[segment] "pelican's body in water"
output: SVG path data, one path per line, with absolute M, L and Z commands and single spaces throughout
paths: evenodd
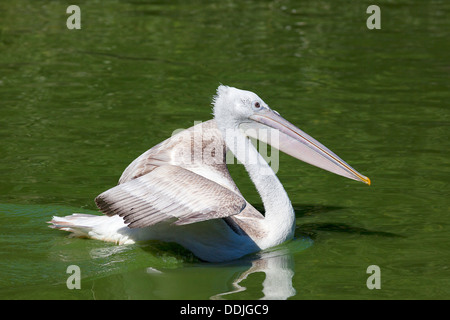
M 206 261 L 217 262 L 232 260 L 282 243 L 294 237 L 295 214 L 288 196 L 273 170 L 250 141 L 249 137 L 257 138 L 298 159 L 345 177 L 370 184 L 370 180 L 352 168 L 330 150 L 283 118 L 253 92 L 220 85 L 213 101 L 214 119 L 196 125 L 188 129 L 181 131 L 142 154 L 127 167 L 120 178 L 118 185 L 100 194 L 95 200 L 98 207 L 105 215 L 74 214 L 66 217 L 52 217 L 52 227 L 72 232 L 74 236 L 90 238 L 124 244 L 150 240 L 159 240 L 178 243 L 192 252 L 199 258 Z M 233 153 L 237 160 L 244 165 L 264 204 L 265 214 L 259 212 L 245 200 L 228 172 L 226 161 L 227 148 Z

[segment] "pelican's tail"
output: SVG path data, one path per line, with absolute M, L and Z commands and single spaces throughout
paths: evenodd
M 130 229 L 125 224 L 122 218 L 118 216 L 101 216 L 95 215 L 74 213 L 72 215 L 61 217 L 54 216 L 52 220 L 48 222 L 52 228 L 71 232 L 73 237 L 88 238 L 121 244 L 135 243 L 130 237 Z

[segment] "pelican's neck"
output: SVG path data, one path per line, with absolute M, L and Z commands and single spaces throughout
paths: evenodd
M 239 162 L 244 165 L 262 200 L 265 210 L 264 227 L 268 233 L 267 242 L 267 247 L 279 244 L 293 237 L 295 222 L 295 215 L 289 198 L 280 181 L 272 169 L 266 161 L 259 153 L 249 139 L 238 129 L 238 128 L 230 130 L 226 130 L 225 139 L 227 146 L 233 153 Z

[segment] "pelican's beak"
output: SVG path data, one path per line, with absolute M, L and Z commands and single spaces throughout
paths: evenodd
M 298 159 L 333 173 L 355 180 L 363 182 L 369 185 L 371 183 L 369 178 L 359 173 L 334 153 L 322 144 L 295 126 L 273 111 L 268 109 L 263 109 L 248 118 L 258 123 L 258 129 L 264 128 L 267 129 L 271 128 L 275 129 L 280 133 L 277 135 L 262 135 L 255 133 L 255 130 L 246 130 L 254 127 L 244 124 L 243 128 L 248 136 L 258 139 Z M 274 139 L 274 136 L 278 136 L 278 139 Z

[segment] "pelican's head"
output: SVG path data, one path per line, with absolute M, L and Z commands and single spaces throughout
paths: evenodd
M 217 94 L 214 98 L 213 104 L 214 108 L 213 110 L 215 119 L 220 119 L 220 125 L 228 129 L 239 127 L 241 123 L 249 122 L 250 117 L 254 114 L 254 112 L 261 108 L 269 108 L 259 96 L 250 91 L 242 90 L 232 87 L 220 85 L 217 90 Z
M 222 85 L 217 88 L 217 94 L 214 98 L 213 103 L 214 106 L 213 111 L 217 126 L 223 131 L 230 129 L 242 129 L 247 136 L 261 140 L 298 159 L 323 169 L 348 178 L 366 183 L 370 185 L 370 179 L 364 176 L 359 173 L 325 146 L 280 116 L 278 112 L 274 111 L 257 95 L 252 92 Z M 272 140 L 272 135 L 260 135 L 256 133 L 261 130 L 274 130 L 278 130 L 277 141 Z

